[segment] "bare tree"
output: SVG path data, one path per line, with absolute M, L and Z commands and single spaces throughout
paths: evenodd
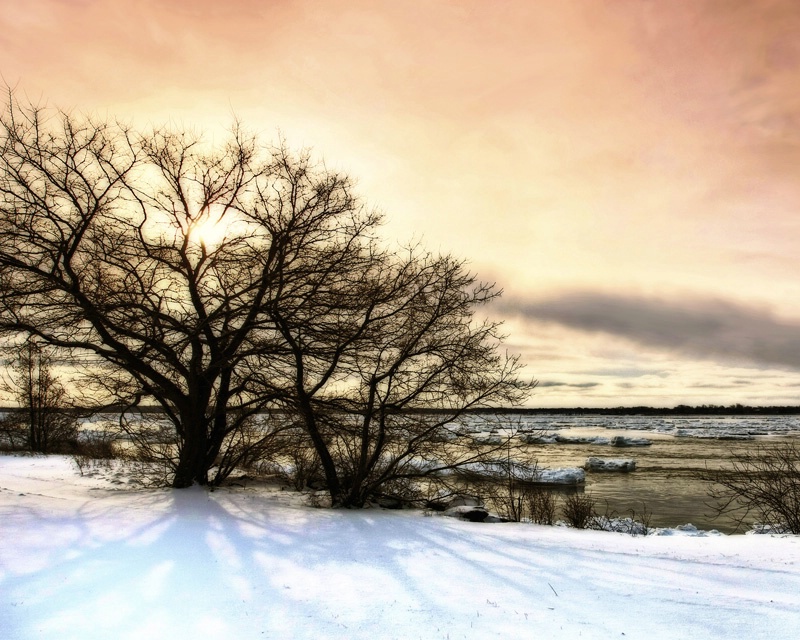
M 756 451 L 733 455 L 730 468 L 703 472 L 700 477 L 712 483 L 708 493 L 715 501 L 714 507 L 718 515 L 731 515 L 740 526 L 746 519 L 754 516 L 759 523 L 787 533 L 800 533 L 800 449 L 794 441 L 776 445 L 759 447 Z
M 272 442 L 281 430 L 300 431 L 320 462 L 335 505 L 356 505 L 392 484 L 445 471 L 484 454 L 485 447 L 460 447 L 452 442 L 453 424 L 470 409 L 519 402 L 531 386 L 518 380 L 518 361 L 498 354 L 498 325 L 474 319 L 476 310 L 499 294 L 492 286 L 478 283 L 460 261 L 411 250 L 405 254 L 387 250 L 376 237 L 381 218 L 355 198 L 349 178 L 314 165 L 307 154 L 292 154 L 283 146 L 266 148 L 236 125 L 223 148 L 212 148 L 190 132 L 160 129 L 142 136 L 124 125 L 19 104 L 11 94 L 0 129 L 0 331 L 30 336 L 81 361 L 88 396 L 126 409 L 154 402 L 170 424 L 170 435 L 128 431 L 143 444 L 158 439 L 156 450 L 171 470 L 173 487 L 220 482 L 237 465 L 272 450 Z M 259 415 L 271 408 L 269 425 Z
M 273 295 L 276 275 L 289 267 L 297 248 L 376 221 L 349 193 L 349 180 L 330 172 L 312 172 L 307 157 L 292 157 L 282 148 L 266 150 L 236 128 L 222 150 L 209 150 L 195 134 L 159 130 L 142 137 L 123 125 L 18 104 L 12 94 L 0 122 L 0 326 L 5 332 L 34 336 L 39 341 L 70 352 L 85 363 L 93 397 L 132 408 L 143 401 L 157 403 L 175 429 L 173 446 L 167 449 L 176 487 L 219 481 L 231 464 L 216 466 L 223 449 L 281 390 L 262 383 L 257 390 L 250 384 L 255 333 L 259 354 L 280 349 L 270 338 L 272 327 L 263 310 Z M 203 236 L 203 229 L 213 223 L 226 231 L 212 243 Z M 293 180 L 309 185 L 306 199 L 298 199 Z
M 533 385 L 519 380 L 519 362 L 500 353 L 497 323 L 476 321 L 474 312 L 500 293 L 491 285 L 478 283 L 461 262 L 449 256 L 436 257 L 411 248 L 405 255 L 379 250 L 371 243 L 354 252 L 350 246 L 346 260 L 326 260 L 324 269 L 313 268 L 295 273 L 297 281 L 281 283 L 292 302 L 277 304 L 271 313 L 291 353 L 294 394 L 289 399 L 289 408 L 298 415 L 323 468 L 333 505 L 357 506 L 380 494 L 412 493 L 414 481 L 424 480 L 427 486 L 448 481 L 454 469 L 489 458 L 507 449 L 507 442 L 490 447 L 477 442 L 459 427 L 473 409 L 520 403 Z
M 12 411 L 3 418 L 0 428 L 13 447 L 15 438 L 24 440 L 27 449 L 41 453 L 60 451 L 76 440 L 78 432 L 76 415 L 70 411 L 66 390 L 53 372 L 53 355 L 31 339 L 13 349 L 16 357 L 10 369 L 10 374 L 3 381 L 3 386 L 19 404 L 19 409 Z

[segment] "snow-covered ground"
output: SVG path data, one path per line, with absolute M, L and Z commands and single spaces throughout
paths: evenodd
M 634 536 L 523 524 L 478 524 L 416 512 L 320 510 L 302 506 L 294 493 L 265 488 L 229 488 L 210 493 L 202 490 L 133 490 L 121 477 L 79 477 L 68 457 L 0 457 L 0 638 L 106 639 L 387 638 L 693 638 L 796 638 L 800 627 L 800 538 L 795 536 Z

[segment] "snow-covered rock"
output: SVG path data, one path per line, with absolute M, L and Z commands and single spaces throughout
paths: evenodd
M 618 517 L 596 516 L 591 523 L 593 529 L 619 533 L 623 533 L 634 536 L 648 535 L 651 531 L 646 523 L 635 520 L 629 517 Z
M 463 505 L 450 508 L 441 513 L 445 516 L 465 519 L 474 522 L 484 522 L 489 516 L 489 512 L 484 506 L 478 506 Z
M 648 535 L 663 536 L 680 536 L 697 537 L 720 536 L 726 535 L 716 530 L 701 530 L 691 523 L 687 523 L 673 528 L 659 528 L 653 529 L 648 532 Z
M 484 501 L 478 497 L 466 494 L 455 494 L 443 492 L 439 495 L 431 498 L 427 500 L 425 505 L 428 510 L 455 517 L 461 517 L 459 510 L 480 509 L 486 510 Z
M 785 525 L 779 524 L 774 524 L 754 523 L 748 532 L 747 530 L 746 535 L 778 534 L 786 534 L 790 533 L 789 529 Z
M 635 470 L 636 464 L 635 460 L 631 459 L 609 459 L 594 457 L 589 457 L 584 465 L 584 469 L 588 471 L 630 472 Z
M 484 505 L 483 501 L 478 497 L 469 495 L 458 494 L 450 497 L 444 501 L 445 509 L 463 506 L 478 507 L 483 507 Z

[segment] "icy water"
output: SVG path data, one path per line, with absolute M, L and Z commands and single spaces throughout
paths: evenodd
M 525 438 L 541 440 L 526 447 L 526 452 L 536 459 L 539 469 L 583 468 L 588 457 L 608 459 L 633 459 L 637 465 L 635 471 L 627 473 L 587 471 L 585 485 L 580 489 L 596 498 L 596 508 L 601 514 L 607 510 L 623 517 L 635 512 L 638 516 L 646 508 L 651 515 L 650 524 L 655 527 L 672 527 L 689 523 L 706 530 L 715 529 L 729 534 L 735 530 L 735 523 L 726 518 L 714 518 L 707 493 L 708 485 L 696 477 L 697 471 L 730 467 L 731 455 L 800 438 L 800 416 L 646 416 L 512 414 L 494 418 L 473 415 L 468 418 L 467 430 L 487 437 L 513 435 L 514 439 Z M 645 439 L 651 442 L 649 446 L 615 447 L 609 441 L 618 436 L 631 440 Z M 109 418 L 99 416 L 89 423 Z
M 645 506 L 651 514 L 651 526 L 668 527 L 691 523 L 701 529 L 716 529 L 730 534 L 736 528 L 730 518 L 715 518 L 708 504 L 707 485 L 696 477 L 697 471 L 729 467 L 732 455 L 800 437 L 800 416 L 715 417 L 609 416 L 589 416 L 537 415 L 516 417 L 505 424 L 482 425 L 481 429 L 503 433 L 510 428 L 521 434 L 543 435 L 541 439 L 550 442 L 531 444 L 528 448 L 542 468 L 583 467 L 588 457 L 636 460 L 636 470 L 630 473 L 587 471 L 584 491 L 591 494 L 597 501 L 596 509 L 601 513 L 607 510 L 628 517 L 633 509 L 639 515 Z M 616 436 L 632 439 L 651 440 L 650 446 L 616 447 L 604 442 Z M 551 442 L 557 435 L 562 442 Z

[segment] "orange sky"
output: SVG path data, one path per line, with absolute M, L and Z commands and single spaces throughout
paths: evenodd
M 401 241 L 420 236 L 431 249 L 455 252 L 506 290 L 503 305 L 492 312 L 508 319 L 509 345 L 522 353 L 541 385 L 531 403 L 538 406 L 706 403 L 800 403 L 800 4 L 795 0 L 565 0 L 558 2 L 297 1 L 35 0 L 26 3 L 0 0 L 0 72 L 7 83 L 34 100 L 148 123 L 170 120 L 218 131 L 235 115 L 272 140 L 282 131 L 291 146 L 311 146 L 331 165 L 356 176 L 361 194 L 388 214 L 387 237 Z

